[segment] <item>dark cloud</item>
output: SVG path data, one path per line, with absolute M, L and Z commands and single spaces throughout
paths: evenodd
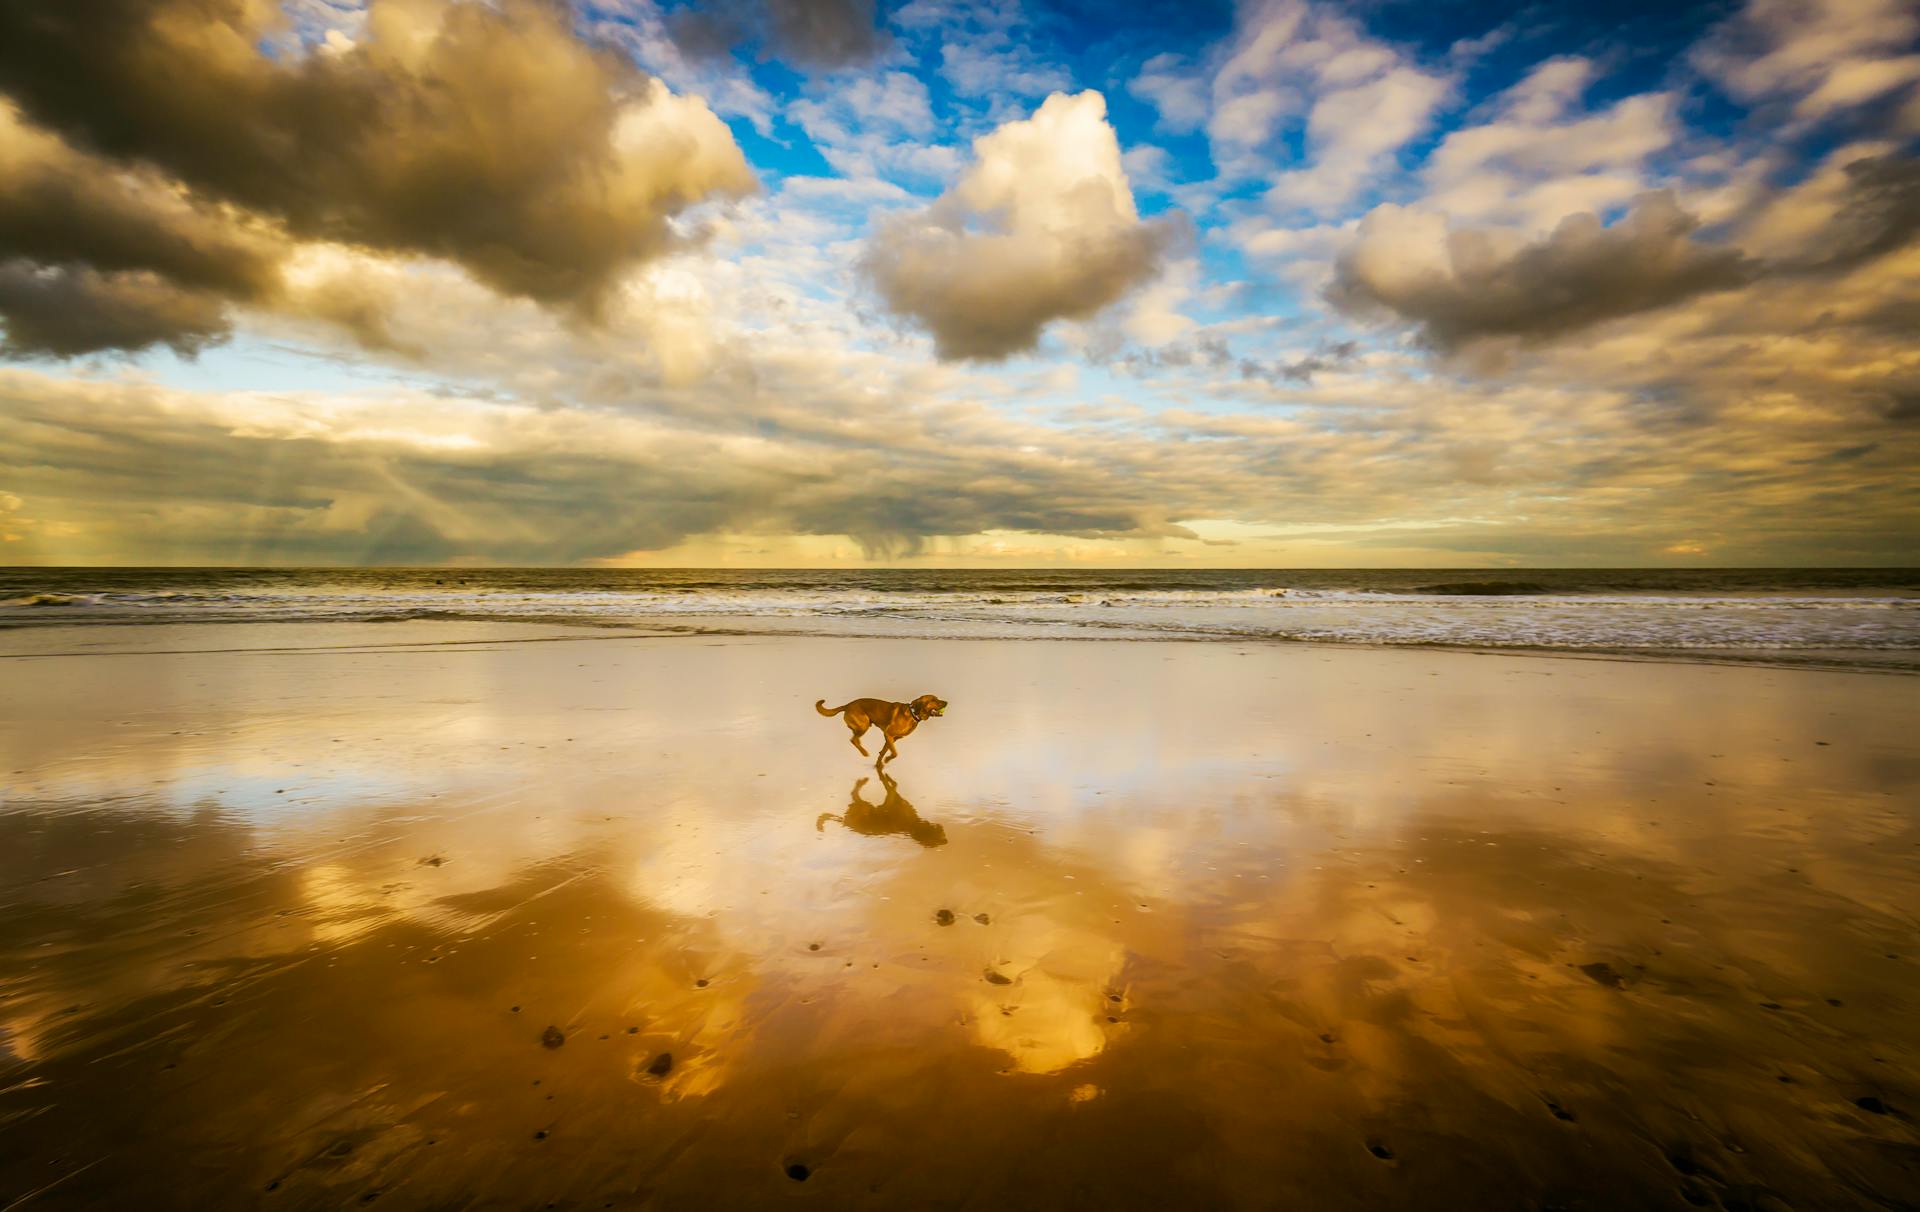
M 183 353 L 192 353 L 227 332 L 226 303 L 264 299 L 278 290 L 284 244 L 228 212 L 187 199 L 156 173 L 124 168 L 73 151 L 48 134 L 27 126 L 0 100 L 0 318 L 7 324 L 3 347 L 8 353 L 65 356 L 107 349 L 130 350 L 165 341 Z
M 1340 369 L 1352 361 L 1358 352 L 1358 343 L 1350 340 L 1326 344 L 1311 354 L 1285 363 L 1264 363 L 1247 359 L 1241 360 L 1240 371 L 1242 378 L 1303 384 L 1311 383 L 1314 375 L 1324 371 Z
M 866 61 L 875 55 L 881 44 L 875 24 L 874 0 L 767 0 L 774 45 L 802 64 L 826 67 L 838 67 Z
M 250 230 L 230 213 L 180 197 L 164 178 L 78 154 L 50 136 L 23 125 L 0 104 L 0 254 L 29 257 L 46 264 L 82 263 L 104 272 L 146 270 L 184 286 L 236 297 L 253 297 L 273 289 L 282 247 L 267 233 Z
M 15 356 L 47 355 L 65 357 L 106 350 L 132 351 L 163 342 L 189 356 L 224 338 L 229 329 L 224 300 L 216 294 L 179 288 L 145 270 L 105 275 L 86 267 L 41 267 L 17 260 L 0 264 L 0 319 L 6 323 L 0 354 Z
M 1100 311 L 1155 275 L 1177 230 L 1167 223 L 1145 223 L 1110 232 L 1052 237 L 1045 251 L 1036 251 L 1032 241 L 1013 236 L 972 234 L 956 228 L 930 227 L 911 218 L 884 225 L 870 244 L 862 265 L 891 311 L 916 319 L 932 333 L 939 358 L 950 360 L 994 360 L 1036 347 L 1043 327 L 1056 319 L 1085 319 Z
M 668 17 L 667 26 L 674 43 L 682 53 L 699 60 L 710 60 L 724 56 L 753 37 L 743 6 L 735 5 L 724 7 L 711 6 L 676 10 Z
M 1906 405 L 1877 397 L 1816 423 L 1830 380 L 1794 387 L 1808 408 L 1775 425 L 1736 422 L 1638 434 L 1605 391 L 1560 414 L 1577 428 L 1538 440 L 1543 414 L 1532 398 L 1461 397 L 1439 382 L 1356 415 L 1347 404 L 1258 415 L 1162 410 L 1123 426 L 1015 423 L 988 408 L 905 397 L 876 425 L 869 385 L 848 386 L 846 398 L 809 397 L 805 379 L 741 396 L 702 415 L 631 417 L 604 408 L 538 408 L 411 395 L 334 406 L 321 397 L 174 392 L 136 381 L 65 380 L 30 370 L 0 368 L 0 528 L 13 562 L 426 563 L 469 559 L 551 565 L 664 548 L 706 533 L 848 536 L 873 557 L 913 556 L 943 538 L 999 531 L 1193 543 L 1186 519 L 1229 518 L 1318 524 L 1317 542 L 1446 548 L 1446 529 L 1384 533 L 1379 518 L 1494 516 L 1525 496 L 1528 517 L 1458 527 L 1472 550 L 1573 560 L 1597 536 L 1621 534 L 1613 563 L 1648 554 L 1645 536 L 1691 532 L 1701 516 L 1746 537 L 1745 558 L 1800 557 L 1815 535 L 1864 560 L 1912 549 L 1914 491 L 1909 473 L 1920 428 L 1893 415 Z
M 1920 387 L 1901 390 L 1895 389 L 1886 395 L 1883 407 L 1884 415 L 1888 421 L 1902 425 L 1911 425 L 1920 424 Z
M 263 233 L 450 260 L 498 291 L 592 315 L 621 272 L 676 243 L 669 218 L 703 197 L 746 193 L 754 180 L 725 126 L 700 101 L 673 96 L 617 54 L 583 43 L 555 0 L 373 0 L 360 42 L 298 49 L 271 40 L 285 31 L 279 8 L 262 0 L 64 0 L 58 4 L 0 4 L 0 88 L 33 126 L 8 119 L 0 137 L 30 146 L 35 171 L 0 179 L 0 252 L 48 265 L 148 272 L 182 290 L 253 301 L 271 292 L 279 252 Z
M 1163 346 L 1130 350 L 1112 359 L 1112 363 L 1138 376 L 1162 369 L 1197 368 L 1214 371 L 1233 369 L 1241 380 L 1294 385 L 1310 384 L 1317 373 L 1343 368 L 1352 362 L 1360 350 L 1357 341 L 1322 342 L 1313 352 L 1294 359 L 1267 361 L 1249 357 L 1236 357 L 1226 340 L 1218 335 L 1204 334 L 1189 342 L 1172 342 Z
M 1160 346 L 1129 349 L 1121 353 L 1116 342 L 1114 348 L 1104 348 L 1097 345 L 1089 350 L 1089 357 L 1096 361 L 1111 361 L 1131 374 L 1143 376 L 1160 369 L 1182 369 L 1192 367 L 1219 370 L 1233 364 L 1234 356 L 1228 342 L 1218 335 L 1202 334 L 1190 342 L 1176 341 Z
M 72 555 L 196 562 L 430 563 L 467 558 L 526 564 L 568 563 L 672 546 L 691 535 L 730 530 L 849 536 L 872 556 L 915 555 L 932 537 L 1008 529 L 1095 538 L 1191 537 L 1148 498 L 1145 470 L 1126 457 L 1072 462 L 995 446 L 990 435 L 928 434 L 924 419 L 902 417 L 899 429 L 866 446 L 816 424 L 812 438 L 790 435 L 781 449 L 734 446 L 699 428 L 649 428 L 640 443 L 617 421 L 598 416 L 591 437 L 553 445 L 544 420 L 529 417 L 526 433 L 501 433 L 486 422 L 473 423 L 486 440 L 471 449 L 410 442 L 401 437 L 345 438 L 262 416 L 244 429 L 197 397 L 127 383 L 61 382 L 27 372 L 0 370 L 0 480 L 34 512 L 72 522 L 86 542 L 124 546 L 61 549 Z M 423 409 L 396 402 L 381 426 L 403 432 Z
M 764 55 L 808 68 L 832 70 L 868 62 L 878 54 L 885 42 L 877 23 L 874 0 L 734 0 L 680 10 L 669 20 L 669 29 L 680 50 L 699 59 L 721 56 L 744 44 L 757 43 Z
M 1846 270 L 1911 244 L 1920 231 L 1920 159 L 1894 155 L 1858 159 L 1846 165 L 1847 187 L 1845 199 L 1827 230 L 1824 250 L 1795 267 L 1822 272 Z
M 1447 231 L 1442 265 L 1412 268 L 1396 234 L 1371 214 L 1362 224 L 1357 241 L 1337 259 L 1327 298 L 1349 314 L 1389 314 L 1417 325 L 1426 345 L 1448 352 L 1485 338 L 1515 338 L 1528 342 L 1550 341 L 1613 319 L 1662 308 L 1700 294 L 1742 286 L 1755 278 L 1759 268 L 1738 249 L 1694 240 L 1698 221 L 1680 209 L 1670 192 L 1643 194 L 1625 217 L 1609 228 L 1592 214 L 1571 215 L 1541 240 L 1515 248 L 1480 230 Z

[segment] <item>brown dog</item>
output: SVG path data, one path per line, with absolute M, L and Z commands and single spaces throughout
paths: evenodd
M 920 721 L 944 714 L 947 702 L 930 694 L 924 694 L 908 703 L 900 703 L 871 698 L 856 699 L 839 707 L 827 709 L 822 699 L 815 702 L 816 712 L 827 717 L 844 713 L 844 721 L 852 733 L 851 743 L 864 756 L 870 756 L 860 741 L 870 727 L 879 726 L 886 740 L 875 763 L 877 769 L 897 754 L 896 741 L 912 733 Z

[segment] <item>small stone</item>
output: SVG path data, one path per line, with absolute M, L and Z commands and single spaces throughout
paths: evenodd
M 942 908 L 937 911 L 934 916 L 936 923 L 942 926 L 948 926 L 953 924 L 956 919 L 954 914 L 950 909 Z
M 998 985 L 1009 985 L 1014 982 L 1010 978 L 989 968 L 984 974 L 984 978 L 988 983 Z
M 560 1048 L 565 1042 L 565 1035 L 557 1026 L 549 1025 L 541 1034 L 540 1041 L 545 1048 L 552 1049 Z
M 646 1071 L 650 1076 L 657 1078 L 664 1078 L 671 1070 L 673 1066 L 673 1059 L 670 1053 L 662 1052 L 647 1066 Z
M 973 915 L 973 920 L 982 925 L 989 925 L 991 919 L 987 913 L 983 912 Z

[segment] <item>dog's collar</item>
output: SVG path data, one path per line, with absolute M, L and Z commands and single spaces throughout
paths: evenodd
M 910 715 L 917 721 L 923 721 L 927 716 L 923 713 L 923 709 L 918 703 L 909 703 L 908 707 Z

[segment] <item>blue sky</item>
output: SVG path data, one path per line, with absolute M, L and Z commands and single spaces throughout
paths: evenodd
M 105 27 L 76 7 L 8 17 L 0 39 L 0 439 L 0 561 L 63 562 L 1379 565 L 1913 563 L 1920 358 L 1910 334 L 1920 295 L 1920 16 L 1897 0 L 1754 0 L 1690 6 L 1251 2 L 1130 5 L 756 0 L 685 6 L 646 0 L 308 0 L 176 10 L 145 0 Z

